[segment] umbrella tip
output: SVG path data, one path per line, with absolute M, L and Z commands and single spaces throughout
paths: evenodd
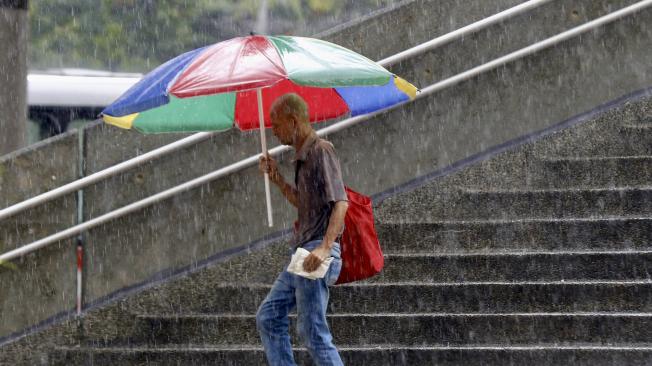
M 255 33 L 257 32 L 253 31 L 248 32 L 250 33 L 250 36 L 254 36 L 257 34 Z

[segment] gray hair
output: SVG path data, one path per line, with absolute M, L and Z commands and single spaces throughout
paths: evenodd
M 308 106 L 302 97 L 295 93 L 287 93 L 277 98 L 273 103 L 270 110 L 270 116 L 276 116 L 280 115 L 285 116 L 292 115 L 300 122 L 305 123 L 309 122 Z

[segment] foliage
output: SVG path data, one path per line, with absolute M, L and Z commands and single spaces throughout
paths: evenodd
M 140 1 L 136 0 L 103 0 L 96 2 L 85 0 L 33 0 L 31 4 L 30 11 L 32 30 L 30 61 L 31 67 L 85 67 L 127 71 L 151 68 L 160 63 L 160 60 L 170 58 L 193 43 L 193 31 L 187 21 L 195 14 L 196 8 L 191 1 L 177 0 Z
M 17 268 L 18 267 L 14 264 L 13 263 L 0 260 L 0 269 L 3 268 L 7 268 L 12 270 L 16 270 Z
M 31 32 L 30 67 L 38 69 L 72 67 L 94 68 L 118 71 L 130 71 L 145 72 L 183 52 L 235 36 L 247 34 L 253 29 L 261 0 L 31 0 L 30 4 Z M 350 19 L 356 14 L 354 10 L 366 12 L 396 0 L 267 0 L 270 23 L 270 33 L 308 34 Z

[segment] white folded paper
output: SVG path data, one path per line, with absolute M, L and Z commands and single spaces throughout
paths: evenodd
M 296 252 L 292 256 L 291 261 L 287 269 L 288 272 L 313 280 L 324 277 L 334 257 L 330 257 L 324 260 L 317 269 L 311 272 L 306 272 L 303 267 L 303 263 L 310 253 L 309 251 L 303 248 L 297 248 Z

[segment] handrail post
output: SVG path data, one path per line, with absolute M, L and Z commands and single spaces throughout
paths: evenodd
M 77 237 L 76 244 L 76 261 L 77 283 L 76 303 L 77 315 L 81 315 L 82 311 L 83 298 L 83 294 L 82 290 L 83 286 L 83 253 L 84 233 L 80 232 Z M 86 145 L 84 129 L 80 127 L 78 134 L 78 175 L 81 180 L 85 175 L 85 171 Z M 82 188 L 77 191 L 77 225 L 82 224 L 84 220 L 84 192 Z

